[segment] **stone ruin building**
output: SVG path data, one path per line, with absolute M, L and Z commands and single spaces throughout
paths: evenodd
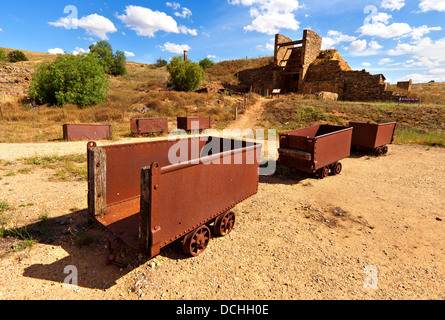
M 295 41 L 278 33 L 275 37 L 275 46 L 273 63 L 258 69 L 245 70 L 237 74 L 241 84 L 256 92 L 271 92 L 279 88 L 281 93 L 317 94 L 329 92 L 336 96 L 339 100 L 356 101 L 378 101 L 391 99 L 393 93 L 386 90 L 385 77 L 381 74 L 373 75 L 365 70 L 357 71 L 352 70 L 336 49 L 322 50 L 322 38 L 312 30 L 304 30 L 303 39 Z

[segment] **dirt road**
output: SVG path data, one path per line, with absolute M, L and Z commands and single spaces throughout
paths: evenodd
M 125 247 L 121 248 L 120 260 L 130 264 L 124 269 L 105 265 L 107 233 L 98 225 L 88 220 L 85 213 L 87 185 L 85 181 L 53 181 L 53 170 L 36 167 L 26 174 L 18 173 L 23 163 L 13 160 L 23 155 L 28 147 L 14 145 L 10 164 L 0 172 L 0 200 L 5 199 L 15 209 L 9 212 L 11 225 L 39 231 L 45 239 L 23 250 L 10 250 L 14 239 L 2 238 L 0 246 L 0 299 L 285 299 L 445 299 L 445 182 L 445 150 L 411 145 L 392 145 L 387 156 L 379 158 L 356 154 L 344 161 L 341 175 L 321 180 L 303 174 L 261 176 L 258 194 L 236 207 L 237 227 L 228 237 L 213 239 L 205 253 L 197 258 L 185 258 L 178 242 L 162 250 L 161 255 L 149 261 Z M 65 285 L 64 281 L 74 274 L 74 269 L 77 273 L 78 286 Z M 90 241 L 79 246 L 80 235 Z

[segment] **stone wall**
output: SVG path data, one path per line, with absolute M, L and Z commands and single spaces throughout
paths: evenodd
M 397 88 L 408 91 L 408 92 L 411 91 L 412 83 L 412 78 L 411 80 L 403 82 L 398 82 L 397 84 Z
M 339 54 L 337 50 L 327 50 L 321 52 L 316 60 L 310 66 L 308 70 L 301 89 L 301 94 L 316 94 L 319 92 L 330 92 L 338 94 L 339 100 L 358 101 L 375 101 L 388 99 L 393 94 L 386 91 L 385 77 L 382 75 L 373 75 L 365 70 L 357 71 L 352 70 Z

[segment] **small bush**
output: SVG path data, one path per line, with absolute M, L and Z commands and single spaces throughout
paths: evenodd
M 156 67 L 163 67 L 167 66 L 168 62 L 165 59 L 159 58 L 156 63 Z
M 199 64 L 204 70 L 210 68 L 214 67 L 215 65 L 215 63 L 214 62 L 207 58 L 204 59 L 199 62 Z
M 30 96 L 41 104 L 47 104 L 60 106 L 68 104 L 75 104 L 82 107 L 99 103 L 105 101 L 108 87 L 108 80 L 103 68 L 98 58 L 92 55 L 79 55 L 65 54 L 58 57 L 56 61 L 49 63 L 43 64 L 34 75 L 30 89 Z
M 6 57 L 6 56 L 5 52 L 1 49 L 0 50 L 0 60 L 4 60 Z
M 13 63 L 23 61 L 28 61 L 28 59 L 24 53 L 22 51 L 18 50 L 14 50 L 14 51 L 9 52 L 7 56 L 7 60 Z
M 204 71 L 200 65 L 196 63 L 189 61 L 185 61 L 180 57 L 174 57 L 171 62 L 171 63 L 167 65 L 167 69 L 170 74 L 170 79 L 177 89 L 185 91 L 193 91 L 197 89 L 200 85 L 204 77 Z

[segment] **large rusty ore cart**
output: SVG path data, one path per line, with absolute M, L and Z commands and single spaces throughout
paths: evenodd
M 335 175 L 339 174 L 342 170 L 342 165 L 339 161 L 350 156 L 352 129 L 347 127 L 327 125 L 319 125 L 291 131 L 280 134 L 279 163 L 283 166 L 296 169 L 305 172 L 314 173 L 321 178 L 325 178 L 331 173 Z
M 111 251 L 107 262 L 119 264 L 115 259 L 118 245 L 122 242 L 151 258 L 159 254 L 162 248 L 177 240 L 183 240 L 183 250 L 187 255 L 196 256 L 203 252 L 208 245 L 212 232 L 218 236 L 227 235 L 234 228 L 235 214 L 231 209 L 241 202 L 257 193 L 259 180 L 259 165 L 258 158 L 262 148 L 261 144 L 211 137 L 191 137 L 172 141 L 167 140 L 99 147 L 93 142 L 88 143 L 88 200 L 89 214 L 102 224 L 111 233 L 109 243 Z M 172 157 L 180 160 L 171 162 Z
M 380 124 L 373 123 L 368 121 L 354 121 L 349 123 L 349 126 L 353 128 L 352 143 L 352 148 L 360 151 L 372 151 L 376 156 L 380 156 L 388 153 L 388 144 L 392 144 L 394 139 L 394 135 L 397 124 L 395 122 Z

